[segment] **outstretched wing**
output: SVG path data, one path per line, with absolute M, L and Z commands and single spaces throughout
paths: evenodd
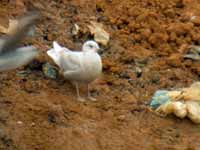
M 10 51 L 15 50 L 18 44 L 24 39 L 27 34 L 27 33 L 31 27 L 35 24 L 36 21 L 40 16 L 39 12 L 30 12 L 27 16 L 23 17 L 20 20 L 19 18 L 19 23 L 14 32 L 12 35 L 3 37 L 0 40 L 0 53 L 2 53 Z
M 23 47 L 19 48 L 15 51 L 11 53 L 5 53 L 4 55 L 0 55 L 0 71 L 4 71 L 14 69 L 18 67 L 22 66 L 26 64 L 31 60 L 38 55 L 38 51 L 36 47 L 32 46 L 25 46 L 27 47 Z

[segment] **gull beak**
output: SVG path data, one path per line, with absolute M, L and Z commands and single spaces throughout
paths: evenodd
M 101 48 L 99 48 L 98 51 L 99 54 L 103 54 L 103 49 Z

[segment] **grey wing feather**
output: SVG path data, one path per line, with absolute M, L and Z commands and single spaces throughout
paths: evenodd
M 19 24 L 16 28 L 14 33 L 12 35 L 3 37 L 0 40 L 0 52 L 2 53 L 10 51 L 15 50 L 17 46 L 25 37 L 31 26 L 32 27 L 35 23 L 36 21 L 40 16 L 39 12 L 29 12 L 31 13 L 24 17 L 23 16 L 20 20 L 19 18 Z
M 0 55 L 0 71 L 2 71 L 14 69 L 21 66 L 26 64 L 35 57 L 38 53 L 37 49 L 33 46 L 29 46 L 25 47 L 22 47 L 17 49 L 11 53 L 6 53 L 2 55 Z

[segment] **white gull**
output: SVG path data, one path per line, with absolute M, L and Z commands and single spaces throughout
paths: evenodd
M 95 101 L 96 99 L 92 97 L 91 96 L 89 89 L 89 83 L 90 83 L 96 79 L 102 72 L 102 63 L 100 55 L 96 52 L 100 49 L 98 44 L 94 41 L 90 40 L 85 42 L 82 47 L 82 51 L 72 51 L 67 48 L 60 46 L 57 42 L 53 41 L 53 48 L 47 51 L 47 53 L 54 61 L 60 68 L 65 78 L 75 83 L 77 95 L 77 99 L 80 101 L 85 101 L 85 99 L 81 97 L 80 98 L 79 89 L 79 83 L 83 83 L 87 84 L 88 96 L 89 100 Z

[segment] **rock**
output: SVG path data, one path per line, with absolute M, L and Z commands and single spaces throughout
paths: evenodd
M 13 145 L 13 140 L 9 137 L 6 135 L 2 137 L 1 136 L 1 140 L 5 146 L 10 147 Z
M 91 34 L 95 36 L 94 37 L 95 41 L 105 46 L 107 45 L 110 39 L 110 37 L 108 33 L 103 29 L 103 25 L 101 23 L 97 23 L 97 22 L 92 21 L 91 21 L 89 26 L 88 24 L 88 27 L 90 31 Z
M 48 115 L 48 121 L 51 123 L 56 123 L 56 118 L 55 114 L 54 114 L 50 112 Z
M 151 83 L 155 84 L 159 84 L 160 82 L 160 76 L 156 74 L 154 74 L 151 79 Z
M 16 7 L 22 8 L 25 7 L 24 0 L 15 0 L 15 3 Z
M 191 44 L 190 49 L 188 53 L 189 54 L 184 55 L 184 58 L 186 58 L 194 60 L 200 60 L 200 46 L 192 45 Z
M 187 53 L 189 45 L 187 44 L 182 44 L 178 50 L 178 53 L 179 51 L 182 55 L 183 54 Z
M 195 24 L 193 25 L 199 26 L 200 24 L 200 17 L 198 16 L 192 16 L 191 18 L 191 22 Z
M 200 60 L 200 56 L 195 54 L 188 54 L 183 57 L 186 58 L 194 60 Z
M 19 125 L 22 125 L 24 123 L 21 121 L 17 121 L 18 126 Z
M 75 23 L 72 29 L 72 34 L 74 35 L 78 35 L 78 34 L 80 31 L 80 27 L 76 24 Z
M 48 33 L 47 36 L 47 40 L 49 41 L 53 41 L 54 37 L 55 36 L 51 33 Z
M 43 64 L 42 69 L 45 76 L 52 79 L 56 79 L 58 75 L 58 72 L 55 67 L 48 63 L 44 63 L 46 64 Z
M 200 54 L 200 46 L 195 45 L 191 45 L 190 48 L 190 50 L 191 52 Z
M 126 118 L 126 116 L 124 115 L 119 115 L 117 118 L 118 121 L 124 121 Z
M 23 71 L 18 71 L 17 73 L 17 77 L 18 76 L 23 78 L 28 76 L 31 72 L 30 70 L 21 70 Z
M 166 9 L 164 12 L 164 14 L 168 17 L 172 18 L 176 16 L 174 15 L 176 15 L 174 10 L 172 9 Z
M 142 73 L 142 69 L 139 67 L 135 67 L 135 71 L 137 78 L 141 77 Z
M 33 122 L 30 124 L 32 128 L 33 127 L 37 125 Z
M 182 64 L 182 55 L 179 53 L 175 53 L 171 54 L 169 58 L 167 60 L 167 64 L 173 67 L 180 67 Z

